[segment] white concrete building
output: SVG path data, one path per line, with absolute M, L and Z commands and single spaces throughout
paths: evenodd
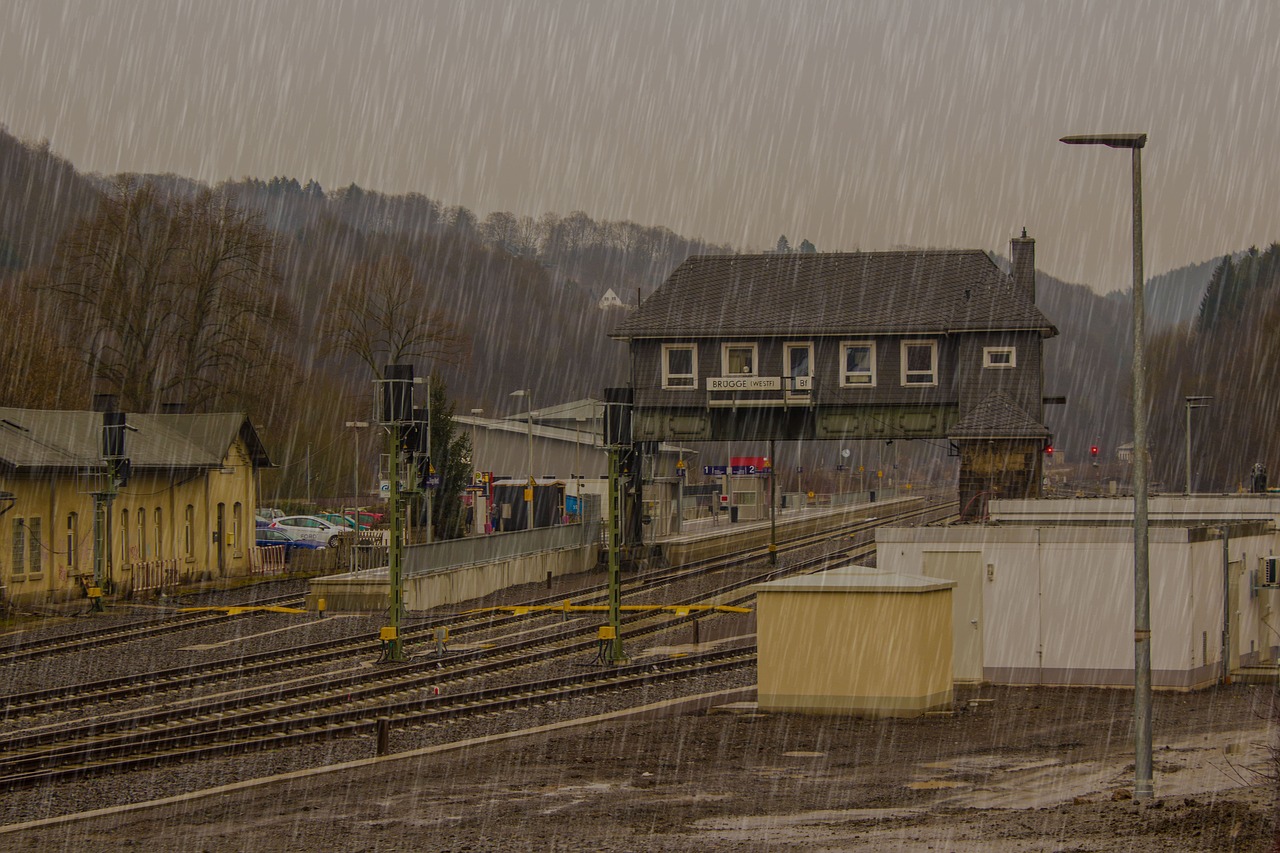
M 954 675 L 957 680 L 1016 684 L 1132 686 L 1134 663 L 1132 499 L 1103 499 L 992 501 L 990 523 L 931 527 L 883 529 L 877 532 L 878 567 L 895 572 L 956 580 L 953 602 Z M 1276 520 L 1280 513 L 1280 495 L 1152 497 L 1149 508 L 1153 687 L 1190 690 L 1214 683 L 1227 671 L 1276 661 L 1280 645 L 1276 612 L 1280 590 L 1259 587 L 1264 558 L 1277 553 Z

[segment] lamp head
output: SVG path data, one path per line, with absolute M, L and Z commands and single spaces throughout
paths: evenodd
M 1076 135 L 1062 137 L 1060 141 L 1067 144 L 1080 145 L 1103 145 L 1114 148 L 1137 149 L 1144 148 L 1147 140 L 1147 133 L 1119 133 L 1117 134 L 1098 134 Z

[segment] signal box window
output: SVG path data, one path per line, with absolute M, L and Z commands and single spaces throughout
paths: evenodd
M 937 384 L 937 352 L 936 341 L 903 341 L 902 346 L 902 385 L 907 386 L 932 386 Z
M 812 343 L 787 343 L 784 348 L 784 373 L 790 380 L 786 390 L 792 396 L 802 397 L 807 396 L 812 387 Z
M 1016 368 L 1016 347 L 983 347 L 983 368 L 998 369 Z
M 695 389 L 697 384 L 696 367 L 696 347 L 692 345 L 663 345 L 663 373 L 662 388 L 667 389 Z
M 876 371 L 875 346 L 874 342 L 847 342 L 841 344 L 841 387 L 872 387 L 876 385 Z
M 752 344 L 725 344 L 722 353 L 722 376 L 756 376 L 756 346 Z

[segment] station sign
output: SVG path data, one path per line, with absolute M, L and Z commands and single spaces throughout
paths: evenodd
M 742 476 L 773 473 L 771 467 L 764 467 L 748 464 L 737 464 L 733 465 L 715 465 L 703 466 L 703 474 L 707 476 L 723 476 L 727 475 Z
M 782 389 L 782 381 L 780 377 L 734 376 L 727 377 L 707 377 L 707 391 L 776 391 Z
M 437 474 L 429 474 L 425 479 L 425 487 L 431 489 L 438 488 L 441 483 L 441 477 Z

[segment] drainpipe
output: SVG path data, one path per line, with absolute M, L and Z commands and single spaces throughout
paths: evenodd
M 1230 586 L 1229 581 L 1230 566 L 1229 559 L 1229 529 L 1225 526 L 1220 529 L 1222 545 L 1222 575 L 1223 605 L 1223 624 L 1221 636 L 1221 684 L 1228 686 L 1231 682 L 1229 668 L 1229 647 L 1231 626 L 1230 622 L 1231 604 L 1229 593 Z

